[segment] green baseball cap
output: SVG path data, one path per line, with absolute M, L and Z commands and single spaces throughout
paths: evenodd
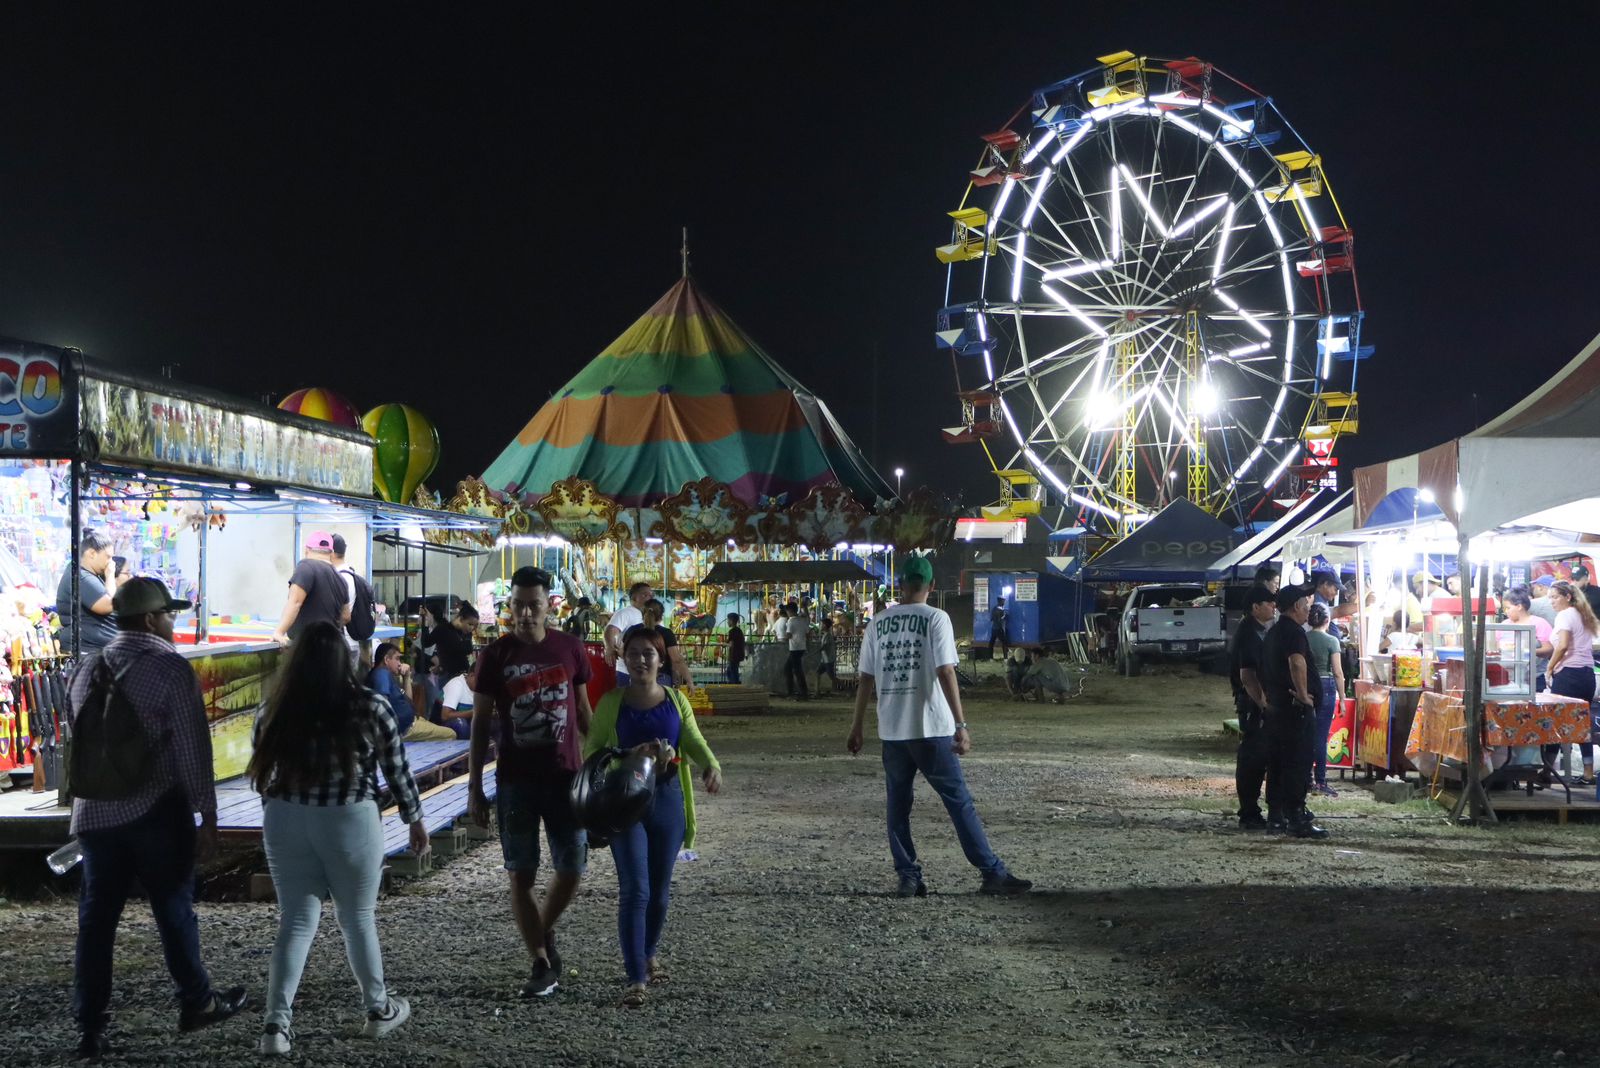
M 903 581 L 932 583 L 934 575 L 931 563 L 926 557 L 913 555 L 908 557 L 902 566 L 901 575 Z

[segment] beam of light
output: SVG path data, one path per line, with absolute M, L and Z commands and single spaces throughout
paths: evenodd
M 1069 498 L 1080 505 L 1120 521 L 1121 515 L 1117 512 L 1101 505 L 1077 493 L 1068 493 Z
M 1225 355 L 1231 358 L 1236 358 L 1265 350 L 1270 347 L 1270 342 L 1261 342 L 1232 349 L 1227 351 Z
M 1202 109 L 1222 123 L 1223 135 L 1227 140 L 1236 140 L 1253 131 L 1255 125 L 1254 120 L 1241 120 L 1231 116 L 1209 103 L 1203 103 Z M 1230 130 L 1235 131 L 1230 135 L 1226 132 Z
M 1271 338 L 1271 330 L 1255 316 L 1243 310 L 1235 300 L 1226 292 L 1222 290 L 1214 290 L 1214 294 L 1257 331 L 1266 337 Z
M 1041 285 L 1042 291 L 1098 336 L 1104 338 L 1109 336 L 1106 330 L 1091 319 L 1056 290 L 1047 285 Z
M 1220 276 L 1224 266 L 1227 248 L 1235 213 L 1235 205 L 1229 202 L 1224 219 L 1219 230 L 1219 238 L 1212 276 L 1213 282 Z
M 1192 405 L 1194 411 L 1202 415 L 1210 415 L 1215 414 L 1220 406 L 1220 399 L 1217 391 L 1210 379 L 1206 376 L 1195 388 Z
M 1230 489 L 1242 479 L 1246 473 L 1263 452 L 1265 445 L 1258 444 L 1246 459 L 1234 473 L 1231 480 Z
M 1120 177 L 1119 171 L 1114 166 L 1110 173 L 1110 188 L 1111 242 L 1108 250 L 1113 257 L 1120 258 L 1121 252 L 1121 218 Z
M 1053 165 L 1058 163 L 1070 153 L 1087 135 L 1095 124 L 1095 119 L 1085 117 L 1079 127 L 1073 134 L 1052 156 L 1050 162 Z
M 1179 237 L 1191 230 L 1199 223 L 1223 207 L 1232 207 L 1231 202 L 1225 197 L 1219 197 L 1173 228 L 1170 237 Z
M 1104 260 L 1102 261 L 1087 261 L 1062 268 L 1055 268 L 1045 271 L 1040 277 L 1045 281 L 1053 281 L 1097 272 L 1113 266 L 1114 260 Z
M 997 228 L 1008 201 L 1017 183 L 1016 179 L 1012 177 L 1007 177 L 1004 182 L 990 213 L 993 225 Z
M 1283 474 L 1294 459 L 1298 456 L 1301 446 L 1297 443 L 1287 453 L 1269 477 L 1263 484 L 1263 489 L 1267 489 L 1274 485 Z
M 1202 103 L 1199 99 L 1186 96 L 1181 93 L 1176 92 L 1149 96 L 1150 103 L 1189 107 Z
M 1023 271 L 1026 265 L 1025 250 L 1027 237 L 1027 233 L 1019 233 L 1016 239 L 1016 244 L 1014 266 L 1010 292 L 1011 300 L 1014 304 L 1020 301 Z
M 1037 141 L 1030 145 L 1023 157 L 1023 163 L 1030 163 L 1043 152 L 1046 147 L 1054 143 L 1056 139 L 1053 127 L 1044 133 Z
M 1189 445 L 1193 449 L 1198 450 L 1198 446 L 1188 432 L 1187 425 L 1188 420 L 1181 416 L 1176 405 L 1167 395 L 1167 390 L 1158 388 L 1153 391 L 1153 396 L 1167 412 L 1172 421 L 1172 426 Z
M 1179 116 L 1166 112 L 1163 116 L 1165 121 L 1182 129 L 1199 139 L 1207 143 L 1214 144 L 1216 139 L 1213 135 L 1191 122 Z
M 1169 236 L 1169 232 L 1167 228 L 1157 215 L 1151 203 L 1142 189 L 1128 170 L 1125 164 L 1117 164 L 1124 178 L 1128 184 L 1136 199 L 1140 204 L 1154 228 L 1165 238 Z
M 1046 167 L 1040 174 L 1034 190 L 1020 222 L 1021 228 L 1026 229 L 1030 227 L 1033 217 L 1039 206 L 1044 192 L 1048 185 L 1053 173 L 1052 168 Z
M 981 311 L 974 313 L 978 328 L 980 341 L 987 342 L 988 336 L 985 315 Z M 993 382 L 994 376 L 989 346 L 983 345 L 982 350 L 987 378 L 986 381 Z

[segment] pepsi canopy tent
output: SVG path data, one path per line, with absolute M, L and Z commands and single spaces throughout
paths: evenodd
M 1097 556 L 1083 571 L 1084 580 L 1090 582 L 1203 582 L 1207 580 L 1209 566 L 1233 548 L 1241 536 L 1225 523 L 1184 498 L 1174 501 L 1138 529 Z
M 650 506 L 707 477 L 728 486 L 733 495 L 752 507 L 780 495 L 797 502 L 814 488 L 836 481 L 867 509 L 897 495 L 860 453 L 824 403 L 789 374 L 685 277 L 547 402 L 483 474 L 488 488 L 516 499 L 543 496 L 558 481 L 575 477 L 592 482 L 600 494 L 626 507 Z

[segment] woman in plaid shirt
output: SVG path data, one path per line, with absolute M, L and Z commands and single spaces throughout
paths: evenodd
M 280 908 L 279 927 L 270 964 L 267 1012 L 259 1052 L 284 1055 L 290 1050 L 292 1005 L 317 928 L 324 894 L 332 894 L 351 967 L 362 991 L 367 1016 L 362 1034 L 376 1039 L 394 1030 L 410 1015 L 407 1000 L 388 994 L 374 917 L 384 856 L 377 770 L 381 766 L 402 820 L 410 825 L 411 849 L 420 856 L 430 849 L 416 785 L 409 769 L 398 725 L 387 702 L 357 682 L 340 629 L 327 622 L 309 626 L 292 645 L 271 699 L 264 707 L 255 727 L 255 749 L 247 773 L 264 800 L 264 845 Z

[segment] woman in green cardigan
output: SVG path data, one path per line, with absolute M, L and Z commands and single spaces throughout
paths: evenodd
M 695 824 L 691 768 L 678 757 L 679 750 L 703 770 L 703 781 L 708 793 L 717 794 L 721 787 L 720 765 L 702 737 L 688 702 L 676 689 L 662 686 L 657 679 L 668 652 L 663 638 L 655 627 L 633 626 L 623 637 L 622 655 L 631 681 L 629 687 L 606 694 L 596 706 L 584 747 L 585 758 L 604 748 L 646 749 L 657 756 L 658 775 L 652 808 L 641 821 L 610 841 L 619 883 L 619 937 L 629 984 L 621 1005 L 641 1007 L 649 984 L 664 982 L 667 977 L 657 960 L 657 949 L 668 909 L 672 873 L 679 850 L 694 844 Z

